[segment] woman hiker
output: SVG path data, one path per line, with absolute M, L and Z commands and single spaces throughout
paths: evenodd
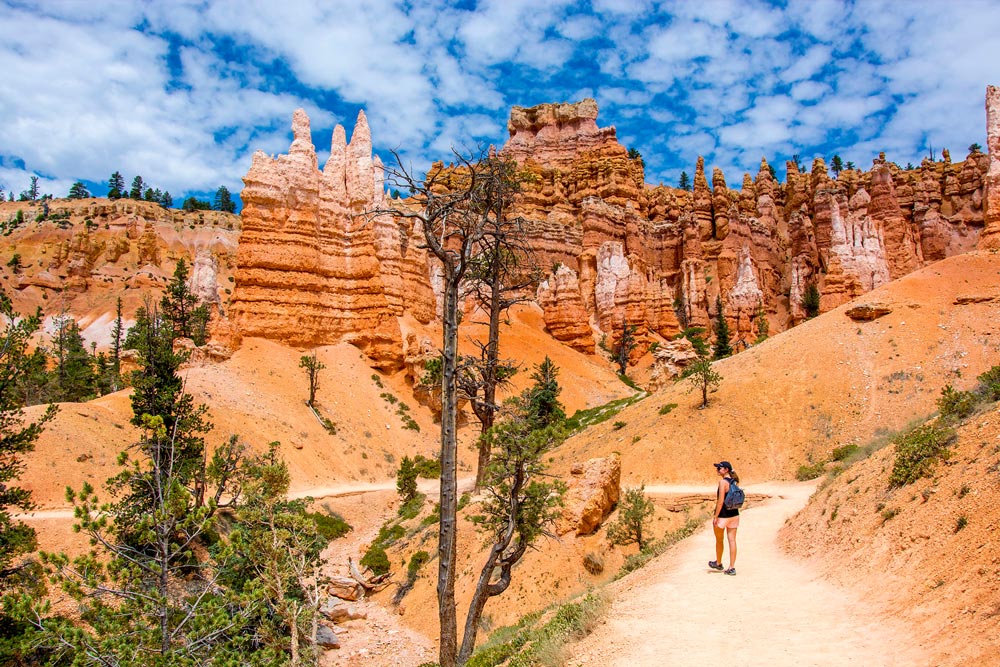
M 729 489 L 731 480 L 739 484 L 739 478 L 729 461 L 723 461 L 714 464 L 719 480 L 717 490 L 717 496 L 713 522 L 713 527 L 716 540 L 716 559 L 708 562 L 710 569 L 723 571 L 728 575 L 736 575 L 735 562 L 737 553 L 736 534 L 739 523 L 739 509 L 727 509 L 724 505 L 724 500 Z M 729 566 L 726 570 L 722 564 L 724 544 L 723 540 L 724 534 L 728 538 L 729 550 Z

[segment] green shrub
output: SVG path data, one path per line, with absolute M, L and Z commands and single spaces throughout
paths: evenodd
M 403 521 L 415 518 L 420 513 L 426 498 L 423 494 L 417 494 L 412 498 L 401 505 L 398 511 L 398 515 Z
M 388 392 L 384 392 L 379 395 L 390 404 L 394 404 L 398 402 L 398 398 L 392 394 Z
M 968 524 L 968 520 L 967 516 L 963 514 L 959 516 L 956 522 L 956 525 L 954 529 L 954 533 L 958 532 L 965 528 Z
M 317 532 L 324 538 L 329 541 L 342 537 L 353 529 L 341 516 L 335 513 L 328 514 L 320 512 L 311 512 L 306 515 L 313 520 L 317 527 Z
M 883 524 L 890 520 L 896 516 L 901 513 L 901 509 L 897 507 L 882 510 L 881 514 L 882 522 Z
M 414 465 L 418 477 L 426 479 L 439 479 L 441 475 L 441 465 L 439 460 L 434 458 L 428 458 L 418 454 L 413 460 Z
M 397 523 L 393 524 L 384 524 L 381 528 L 375 540 L 375 544 L 379 545 L 386 546 L 405 536 L 406 532 L 402 525 Z
M 430 561 L 430 556 L 428 552 L 421 550 L 413 554 L 410 559 L 407 570 L 408 581 L 415 581 L 418 572 L 421 566 Z
M 369 569 L 376 575 L 387 574 L 390 570 L 390 562 L 383 547 L 377 543 L 371 545 L 360 560 L 360 565 Z
M 899 436 L 895 440 L 896 455 L 889 481 L 890 487 L 900 487 L 930 475 L 935 464 L 940 460 L 946 460 L 951 455 L 948 446 L 956 437 L 954 431 L 936 423 L 927 423 Z
M 947 385 L 941 390 L 941 395 L 937 401 L 937 407 L 942 418 L 952 421 L 962 419 L 970 415 L 974 411 L 977 402 L 975 393 L 968 391 L 961 391 L 955 390 L 951 385 Z
M 397 492 L 404 504 L 404 506 L 417 496 L 417 472 L 413 460 L 405 455 L 402 460 L 396 476 L 396 486 Z
M 613 425 L 614 430 L 619 430 L 623 429 L 626 425 L 626 422 L 622 421 L 616 421 Z
M 471 494 L 465 491 L 460 497 L 457 506 L 457 510 L 460 511 L 466 507 L 471 500 Z
M 977 377 L 980 385 L 977 391 L 989 400 L 996 401 L 1000 400 L 1000 366 L 993 366 L 992 368 Z
M 677 407 L 678 404 L 674 403 L 670 403 L 664 405 L 659 408 L 658 413 L 660 415 L 666 415 L 670 413 L 673 409 Z
M 815 479 L 821 476 L 825 471 L 825 462 L 823 461 L 813 463 L 800 465 L 796 472 L 796 479 L 799 481 L 807 481 Z
M 834 449 L 831 455 L 831 461 L 844 461 L 856 454 L 860 448 L 854 444 L 849 444 Z
M 372 381 L 375 383 L 378 388 L 383 388 L 383 384 L 379 375 L 377 374 L 372 374 L 371 377 Z

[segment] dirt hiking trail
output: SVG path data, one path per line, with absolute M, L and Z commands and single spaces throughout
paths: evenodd
M 569 647 L 568 665 L 575 667 L 616 667 L 713 665 L 721 661 L 751 667 L 840 667 L 851 664 L 878 667 L 923 665 L 927 663 L 912 630 L 871 608 L 853 593 L 819 577 L 809 564 L 786 555 L 778 546 L 777 534 L 786 519 L 806 504 L 815 484 L 775 484 L 747 486 L 748 493 L 768 493 L 772 499 L 744 510 L 738 534 L 737 576 L 733 577 L 709 569 L 706 562 L 714 557 L 714 538 L 709 524 L 645 567 L 607 588 L 612 600 L 601 623 L 590 636 Z M 728 546 L 722 562 L 728 566 Z

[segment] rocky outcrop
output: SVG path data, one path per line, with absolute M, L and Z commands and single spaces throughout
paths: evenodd
M 987 250 L 1000 250 L 1000 88 L 988 85 L 986 95 L 988 169 L 983 179 L 985 187 L 984 207 L 984 228 L 979 241 L 979 248 Z
M 426 268 L 426 257 L 407 257 L 417 253 L 410 241 L 412 231 L 388 216 L 371 213 L 386 208 L 381 165 L 373 156 L 370 133 L 364 113 L 360 112 L 349 144 L 342 126 L 334 130 L 329 160 L 320 172 L 307 116 L 301 108 L 293 114 L 293 141 L 287 154 L 272 158 L 258 151 L 243 182 L 243 229 L 237 254 L 236 287 L 230 310 L 243 335 L 273 338 L 303 347 L 346 341 L 364 350 L 376 366 L 392 370 L 403 365 L 402 340 L 397 317 L 403 314 L 405 294 L 425 320 L 432 311 L 427 274 L 413 267 Z
M 591 459 L 583 463 L 575 464 L 571 469 L 571 477 L 568 481 L 561 516 L 557 521 L 556 531 L 560 536 L 572 532 L 578 535 L 592 534 L 601 524 L 604 519 L 616 507 L 620 494 L 621 459 L 617 453 L 607 457 Z

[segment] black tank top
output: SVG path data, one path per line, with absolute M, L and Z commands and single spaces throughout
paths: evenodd
M 739 508 L 729 509 L 723 506 L 719 514 L 719 518 L 729 518 L 739 516 Z M 721 492 L 721 488 L 717 487 L 717 501 Z M 728 482 L 731 478 L 724 478 Z

